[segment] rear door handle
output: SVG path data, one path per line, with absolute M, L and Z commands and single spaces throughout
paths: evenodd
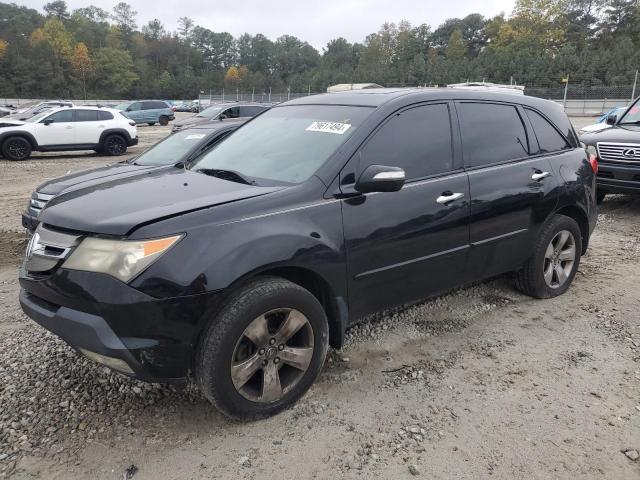
M 535 181 L 539 181 L 551 175 L 550 172 L 545 172 L 537 171 L 530 177 Z
M 456 200 L 458 200 L 464 197 L 464 194 L 462 193 L 443 192 L 443 194 L 436 199 L 436 202 L 440 204 L 444 204 L 445 205 Z

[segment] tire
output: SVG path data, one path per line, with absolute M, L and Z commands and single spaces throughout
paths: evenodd
M 162 126 L 164 126 L 168 125 L 169 122 L 169 118 L 168 117 L 163 115 L 164 116 L 160 116 L 159 120 L 159 124 Z
M 150 126 L 154 126 L 155 124 L 155 122 L 148 122 L 149 127 Z
M 607 194 L 607 193 L 605 190 L 597 189 L 596 194 L 596 201 L 598 205 L 602 204 Z
M 196 353 L 195 364 L 196 380 L 203 393 L 216 408 L 228 417 L 240 420 L 252 420 L 276 414 L 296 402 L 311 386 L 321 371 L 328 348 L 328 324 L 324 310 L 316 298 L 307 290 L 289 281 L 276 277 L 259 277 L 246 284 L 225 301 L 203 334 Z M 294 368 L 290 363 L 290 359 L 303 358 L 291 356 L 289 361 L 283 356 L 304 351 L 304 365 Z M 285 335 L 281 327 L 286 323 L 303 325 L 290 338 Z M 278 378 L 277 382 L 266 383 L 269 376 Z M 264 330 L 253 327 L 259 324 L 268 326 Z M 248 331 L 257 340 L 251 341 L 247 335 Z M 276 384 L 279 388 L 265 388 Z M 251 368 L 241 369 L 242 364 Z
M 542 229 L 533 249 L 533 253 L 522 269 L 515 274 L 515 286 L 522 292 L 535 298 L 551 298 L 561 295 L 569 288 L 578 269 L 582 250 L 582 241 L 580 229 L 576 221 L 569 217 L 562 215 L 554 215 Z
M 25 137 L 13 136 L 15 137 L 10 137 L 5 140 L 2 145 L 2 155 L 6 158 L 13 161 L 20 161 L 28 159 L 33 151 L 30 143 Z
M 125 153 L 127 149 L 127 145 L 126 141 L 123 136 L 117 134 L 113 134 L 107 136 L 104 140 L 102 146 L 101 151 L 110 156 L 117 156 L 121 155 Z

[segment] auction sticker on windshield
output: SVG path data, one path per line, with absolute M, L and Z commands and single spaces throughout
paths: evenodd
M 189 140 L 201 139 L 205 137 L 205 134 L 190 134 L 184 139 Z
M 311 131 L 328 133 L 332 133 L 341 135 L 345 133 L 352 125 L 346 123 L 334 122 L 316 121 L 306 128 L 306 131 Z

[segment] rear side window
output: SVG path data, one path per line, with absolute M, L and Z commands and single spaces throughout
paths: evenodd
M 111 120 L 114 118 L 112 114 L 112 113 L 105 111 L 99 111 L 98 114 L 98 119 L 102 121 L 103 120 Z
M 83 122 L 98 121 L 98 111 L 94 110 L 76 110 L 76 114 L 75 119 L 76 122 Z
M 459 113 L 465 163 L 466 167 L 475 167 L 522 158 L 528 155 L 527 138 L 526 131 L 518 112 L 515 106 L 484 103 L 458 103 L 457 108 Z
M 452 144 L 449 111 L 446 104 L 431 104 L 408 109 L 392 116 L 374 135 L 367 143 L 362 151 L 360 171 L 370 165 L 383 165 L 403 168 L 408 180 L 414 179 L 451 171 L 453 167 Z
M 526 114 L 531 122 L 539 145 L 539 153 L 546 153 L 553 152 L 569 148 L 571 147 L 564 137 L 559 133 L 555 127 L 540 114 L 530 109 L 525 109 Z
M 256 115 L 264 110 L 264 107 L 254 106 L 241 106 L 240 109 L 240 116 L 243 117 L 252 117 Z

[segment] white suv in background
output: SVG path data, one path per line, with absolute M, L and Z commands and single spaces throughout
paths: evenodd
M 30 157 L 32 151 L 94 150 L 109 155 L 120 155 L 126 152 L 127 147 L 138 144 L 136 124 L 117 110 L 97 107 L 64 107 L 47 110 L 25 121 L 0 119 L 0 154 L 10 160 L 24 160 Z

